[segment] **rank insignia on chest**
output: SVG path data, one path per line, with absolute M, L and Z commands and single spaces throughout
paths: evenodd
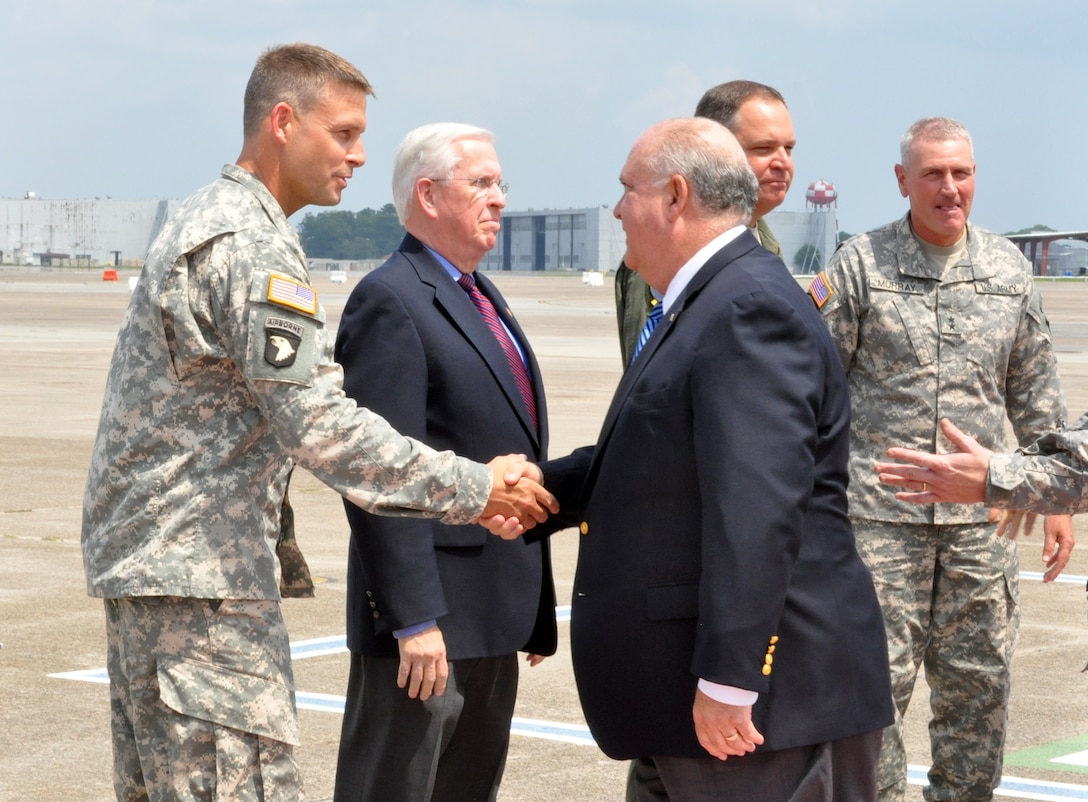
M 278 275 L 272 275 L 269 280 L 267 298 L 269 302 L 301 311 L 311 315 L 315 314 L 317 310 L 317 304 L 316 293 L 314 289 L 290 277 Z
M 303 335 L 303 327 L 297 323 L 285 319 L 272 317 L 267 319 L 265 323 L 265 342 L 264 357 L 266 362 L 275 367 L 288 367 L 294 364 Z

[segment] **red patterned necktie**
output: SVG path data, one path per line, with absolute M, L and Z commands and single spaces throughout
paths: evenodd
M 459 285 L 465 290 L 504 351 L 530 416 L 534 429 L 538 431 L 537 413 L 533 388 L 526 365 L 491 302 L 479 289 L 472 274 L 462 274 L 457 280 Z

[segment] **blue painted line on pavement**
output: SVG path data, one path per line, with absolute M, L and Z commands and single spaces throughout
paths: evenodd
M 1085 587 L 1088 582 L 1088 576 L 1068 575 L 1062 574 L 1055 579 L 1053 583 L 1061 583 L 1074 584 Z M 1043 572 L 1027 571 L 1021 571 L 1020 574 L 1021 579 L 1042 581 L 1044 574 Z
M 1064 802 L 1070 800 L 1088 800 L 1088 786 L 1004 776 L 1000 785 L 994 792 L 995 797 L 1008 797 L 1045 802 Z M 908 765 L 908 785 L 928 786 L 928 767 L 913 765 Z
M 1088 786 L 1005 776 L 995 795 L 1044 802 L 1067 802 L 1071 800 L 1088 800 Z M 596 746 L 589 729 L 584 725 L 514 717 L 511 723 L 511 735 L 558 741 L 584 746 Z M 299 709 L 343 715 L 345 700 L 344 696 L 307 692 L 296 692 L 296 703 Z M 105 669 L 87 670 L 50 674 L 49 677 L 108 684 L 108 676 Z M 927 784 L 928 767 L 912 765 L 908 767 L 908 781 L 910 785 L 923 786 Z M 327 648 L 335 638 L 325 638 L 323 648 Z M 303 656 L 314 656 L 305 650 Z M 308 646 L 307 642 L 301 642 L 300 646 Z

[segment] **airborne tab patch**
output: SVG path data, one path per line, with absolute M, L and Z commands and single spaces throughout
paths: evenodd
M 279 275 L 272 275 L 269 280 L 267 297 L 268 301 L 313 315 L 317 310 L 316 290 L 290 277 Z
M 264 355 L 265 361 L 275 367 L 288 367 L 294 364 L 303 335 L 303 327 L 297 323 L 286 319 L 270 317 L 265 321 L 265 333 L 266 337 Z

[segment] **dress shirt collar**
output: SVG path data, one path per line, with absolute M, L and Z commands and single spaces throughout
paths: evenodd
M 454 281 L 458 282 L 463 273 L 448 260 L 436 251 L 425 244 L 423 245 L 429 253 L 432 254 L 439 263 L 447 272 Z
M 662 315 L 667 315 L 672 305 L 680 296 L 690 281 L 707 261 L 716 253 L 743 233 L 747 228 L 742 225 L 738 225 L 723 232 L 709 242 L 693 255 L 680 269 L 669 283 L 662 304 Z

